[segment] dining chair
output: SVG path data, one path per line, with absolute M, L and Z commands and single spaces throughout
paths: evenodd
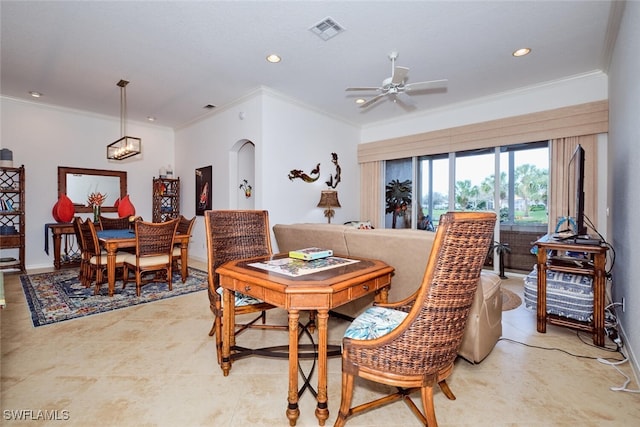
M 94 294 L 99 295 L 101 286 L 104 282 L 105 272 L 107 265 L 107 255 L 106 251 L 102 249 L 97 236 L 97 232 L 94 223 L 90 218 L 83 221 L 79 221 L 78 224 L 86 255 L 85 268 L 85 286 L 88 288 L 95 277 L 95 285 Z M 122 267 L 126 253 L 118 251 L 115 258 L 116 267 Z
M 118 229 L 130 229 L 130 224 L 129 217 L 119 218 L 113 218 L 109 217 L 99 216 L 99 225 L 101 230 Z
M 82 223 L 82 218 L 76 216 L 73 220 L 73 224 L 74 230 L 79 252 L 80 252 L 80 262 L 79 273 L 78 277 L 80 281 L 85 287 L 89 287 L 91 283 L 87 280 L 88 278 L 88 261 L 89 259 L 81 229 Z
M 268 211 L 262 210 L 210 210 L 204 212 L 207 243 L 208 265 L 208 294 L 211 310 L 214 316 L 214 321 L 209 336 L 215 335 L 218 364 L 222 362 L 221 356 L 223 333 L 222 321 L 224 308 L 222 304 L 222 289 L 219 285 L 219 275 L 214 271 L 220 266 L 229 261 L 271 255 L 272 251 L 269 224 Z M 229 338 L 232 354 L 232 360 L 250 354 L 253 350 L 235 346 L 235 337 L 240 333 L 248 328 L 254 328 L 288 330 L 288 326 L 278 325 L 270 325 L 266 323 L 266 310 L 275 308 L 275 306 L 236 292 L 235 297 L 234 319 L 239 315 L 254 313 L 260 313 L 254 319 L 242 324 L 236 323 L 233 335 Z
M 194 226 L 196 218 L 195 216 L 190 219 L 185 218 L 182 214 L 178 218 L 178 225 L 175 233 L 191 235 L 193 226 Z M 173 261 L 174 265 L 173 268 L 177 270 L 179 267 L 179 265 L 182 261 L 182 243 L 175 243 L 172 254 Z M 184 277 L 182 282 L 186 282 L 186 277 Z M 188 251 L 188 245 L 187 248 Z
M 413 295 L 396 303 L 378 304 L 366 310 L 355 319 L 345 332 L 343 340 L 341 401 L 335 427 L 343 427 L 348 417 L 399 400 L 404 401 L 423 424 L 432 427 L 437 426 L 433 397 L 433 387 L 438 384 L 445 396 L 451 400 L 456 399 L 446 382 L 453 369 L 483 264 L 492 239 L 496 218 L 495 213 L 471 212 L 450 212 L 441 216 L 421 285 Z M 391 394 L 351 408 L 355 376 L 394 387 L 398 390 Z M 411 399 L 410 395 L 419 389 L 424 415 Z
M 135 273 L 136 295 L 140 297 L 142 285 L 164 280 L 166 277 L 159 276 L 158 272 L 165 272 L 169 291 L 172 290 L 172 254 L 174 243 L 174 237 L 178 223 L 177 218 L 163 223 L 155 223 L 138 220 L 134 222 L 136 241 L 135 254 L 125 254 L 123 264 L 123 290 L 129 281 L 129 273 L 131 269 Z M 155 273 L 150 279 L 147 274 L 151 272 Z

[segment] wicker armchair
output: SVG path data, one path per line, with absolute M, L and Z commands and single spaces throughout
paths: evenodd
M 172 291 L 172 267 L 173 263 L 172 254 L 174 243 L 174 237 L 178 223 L 177 219 L 161 223 L 156 223 L 141 221 L 135 221 L 136 249 L 136 254 L 128 254 L 124 257 L 123 268 L 123 290 L 128 282 L 130 269 L 135 272 L 136 291 L 136 295 L 140 297 L 141 291 L 141 287 L 146 284 L 159 281 L 157 271 L 164 271 L 166 274 L 166 280 L 168 284 L 168 289 Z M 157 272 L 151 279 L 146 279 L 142 276 L 149 272 Z
M 100 287 L 104 282 L 104 271 L 107 267 L 107 253 L 103 251 L 98 240 L 96 228 L 92 220 L 88 219 L 83 222 L 79 217 L 73 222 L 76 224 L 80 233 L 81 245 L 83 261 L 81 261 L 81 273 L 83 277 L 82 282 L 88 288 L 95 277 L 95 287 L 94 294 L 98 295 L 100 291 Z M 116 267 L 122 267 L 126 253 L 116 252 Z M 84 274 L 82 271 L 84 267 Z
M 252 210 L 211 210 L 204 213 L 207 242 L 208 262 L 208 275 L 210 308 L 214 315 L 214 321 L 209 336 L 215 335 L 217 357 L 219 365 L 221 363 L 223 306 L 222 305 L 222 289 L 219 285 L 219 275 L 214 271 L 227 261 L 270 255 L 272 251 L 268 215 L 268 211 Z M 267 325 L 265 311 L 276 307 L 269 304 L 241 294 L 235 293 L 235 315 L 259 313 L 257 317 L 245 324 L 235 323 L 236 328 L 230 342 L 232 353 L 230 358 L 235 359 L 250 354 L 252 350 L 235 346 L 235 336 L 250 327 L 268 329 L 288 330 L 287 326 Z
M 452 371 L 485 257 L 492 240 L 496 217 L 493 213 L 450 212 L 441 217 L 422 283 L 413 296 L 394 304 L 380 304 L 368 309 L 354 320 L 345 333 L 342 358 L 342 394 L 339 412 L 335 426 L 342 427 L 349 416 L 399 400 L 404 400 L 423 425 L 437 427 L 433 398 L 433 388 L 437 383 L 450 400 L 456 399 L 445 381 Z M 351 407 L 355 376 L 396 387 L 397 392 L 371 402 Z M 409 394 L 421 390 L 424 415 L 411 399 Z
M 130 224 L 129 217 L 119 218 L 114 218 L 99 216 L 99 225 L 101 230 L 118 229 L 130 229 Z

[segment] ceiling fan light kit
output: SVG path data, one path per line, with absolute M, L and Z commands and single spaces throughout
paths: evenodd
M 408 76 L 409 68 L 395 65 L 396 60 L 398 57 L 398 52 L 391 52 L 388 57 L 391 61 L 391 76 L 383 80 L 381 86 L 377 87 L 349 87 L 345 91 L 376 91 L 380 93 L 362 103 L 355 101 L 360 104 L 360 108 L 367 108 L 375 103 L 385 97 L 391 98 L 394 103 L 398 101 L 398 94 L 412 95 L 416 92 L 437 89 L 446 89 L 447 79 L 434 80 L 412 83 L 406 83 Z

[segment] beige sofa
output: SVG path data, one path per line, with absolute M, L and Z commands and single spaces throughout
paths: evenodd
M 394 267 L 395 271 L 389 295 L 389 301 L 396 301 L 411 295 L 421 284 L 427 261 L 432 246 L 435 233 L 420 230 L 400 229 L 358 229 L 348 225 L 307 223 L 303 224 L 275 224 L 273 230 L 278 251 L 282 252 L 309 247 L 319 247 L 333 250 L 334 254 L 340 255 L 379 259 Z M 499 276 L 491 272 L 483 271 L 462 342 L 459 355 L 471 362 L 480 362 L 490 353 L 502 332 L 502 302 Z M 371 304 L 372 298 L 363 298 L 339 309 L 343 313 L 354 317 Z

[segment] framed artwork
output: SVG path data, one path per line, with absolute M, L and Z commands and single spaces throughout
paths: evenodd
M 212 189 L 212 166 L 195 169 L 195 201 L 196 205 L 195 207 L 196 215 L 204 216 L 204 211 L 212 209 L 211 199 Z

